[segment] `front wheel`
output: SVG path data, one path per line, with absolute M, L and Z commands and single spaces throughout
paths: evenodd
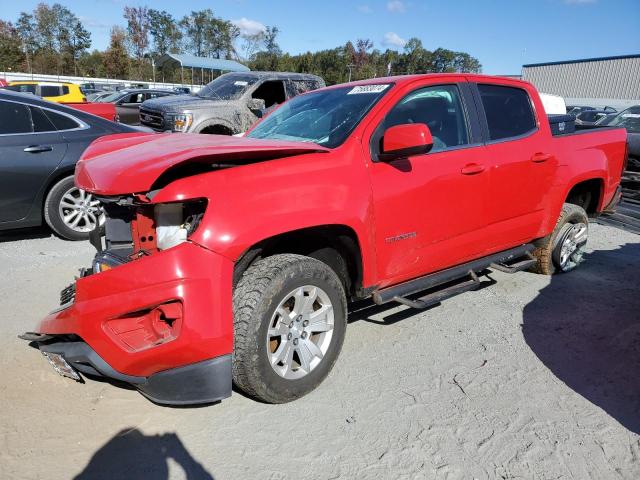
M 331 370 L 341 349 L 345 334 L 347 314 L 345 292 L 338 276 L 329 266 L 313 258 L 298 255 L 284 254 L 261 259 L 247 269 L 234 291 L 234 346 L 233 379 L 237 387 L 254 398 L 270 403 L 282 403 L 294 400 L 308 393 L 321 383 Z
M 546 237 L 537 241 L 535 249 L 533 253 L 537 260 L 537 264 L 532 268 L 533 272 L 549 275 L 559 272 L 568 272 L 576 268 L 583 260 L 588 238 L 588 216 L 584 209 L 577 205 L 567 203 L 563 205 L 560 216 L 552 233 Z

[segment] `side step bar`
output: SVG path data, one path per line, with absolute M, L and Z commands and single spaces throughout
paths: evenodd
M 424 296 L 416 300 L 411 300 L 404 297 L 395 296 L 393 300 L 401 304 L 417 309 L 424 309 L 441 302 L 442 301 L 464 292 L 477 289 L 481 283 L 476 273 L 471 270 L 467 273 L 471 278 L 467 280 L 450 286 Z
M 390 287 L 374 291 L 372 296 L 374 303 L 381 305 L 393 301 L 415 308 L 425 308 L 453 295 L 477 288 L 480 283 L 476 276 L 489 267 L 509 273 L 514 273 L 532 266 L 536 262 L 530 254 L 534 249 L 533 244 L 525 244 L 520 246 L 478 259 Z M 471 277 L 471 279 L 451 286 L 430 294 L 418 300 L 412 300 L 405 298 L 411 295 L 461 279 L 465 277 Z M 520 261 L 526 255 L 526 259 Z
M 531 267 L 537 263 L 537 261 L 530 252 L 527 252 L 524 259 L 517 261 L 513 263 L 507 263 L 503 262 L 499 263 L 490 263 L 490 268 L 506 273 L 513 274 L 527 269 Z

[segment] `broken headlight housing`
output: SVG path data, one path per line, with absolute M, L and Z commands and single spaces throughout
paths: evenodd
M 177 132 L 187 132 L 192 123 L 193 119 L 193 115 L 190 113 L 181 114 L 171 115 L 169 118 L 172 131 Z
M 185 202 L 166 203 L 155 205 L 154 209 L 154 213 L 156 236 L 156 245 L 159 250 L 165 250 L 184 242 L 196 231 L 204 215 L 206 207 L 206 201 L 202 200 L 194 200 Z

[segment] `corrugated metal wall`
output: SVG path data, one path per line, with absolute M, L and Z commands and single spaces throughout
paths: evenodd
M 522 70 L 523 79 L 533 83 L 539 91 L 572 98 L 640 99 L 640 57 L 632 57 L 631 58 L 607 59 L 572 63 L 524 66 Z

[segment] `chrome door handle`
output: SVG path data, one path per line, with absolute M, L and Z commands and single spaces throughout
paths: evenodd
M 29 153 L 39 153 L 51 151 L 54 149 L 50 146 L 46 145 L 32 145 L 27 147 L 22 151 Z

